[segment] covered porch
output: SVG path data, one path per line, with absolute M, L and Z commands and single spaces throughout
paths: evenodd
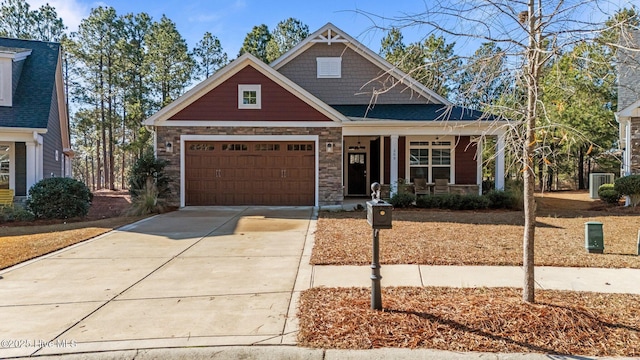
M 483 138 L 492 137 L 496 139 L 495 166 L 495 189 L 504 189 L 505 157 L 505 133 L 501 128 L 482 123 L 456 124 L 440 122 L 423 123 L 418 126 L 414 123 L 403 126 L 376 124 L 367 121 L 366 124 L 351 122 L 343 125 L 343 175 L 344 193 L 345 197 L 370 196 L 370 184 L 376 181 L 386 186 L 391 196 L 398 191 L 398 186 L 414 186 L 417 182 L 425 195 L 437 193 L 445 186 L 446 192 L 464 194 L 482 194 L 484 166 L 483 151 Z

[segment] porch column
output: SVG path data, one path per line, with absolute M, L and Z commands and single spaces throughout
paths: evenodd
M 397 135 L 390 135 L 390 177 L 389 181 L 390 187 L 390 195 L 392 196 L 397 193 L 398 173 L 398 158 L 399 148 L 398 144 L 399 136 Z
M 479 191 L 478 195 L 482 195 L 483 169 L 483 141 L 482 137 L 477 138 L 476 146 L 477 152 L 476 156 L 477 166 L 477 182 L 479 190 Z
M 498 137 L 496 147 L 496 162 L 495 185 L 496 190 L 504 190 L 505 185 L 504 181 L 505 175 L 505 134 L 501 133 Z
M 629 121 L 625 121 L 625 148 L 623 152 L 622 171 L 622 176 L 626 176 L 631 175 L 631 161 L 633 148 L 633 144 L 631 140 L 631 130 L 632 124 L 630 119 L 627 120 Z M 631 201 L 629 196 L 625 196 L 625 206 L 631 206 Z
M 631 137 L 631 121 L 625 121 L 625 148 L 623 154 L 623 171 L 622 176 L 626 176 L 631 175 L 631 156 L 633 148 L 633 145 Z
M 29 141 L 30 142 L 26 142 L 26 190 L 28 195 L 29 190 L 38 180 L 38 175 L 37 152 L 37 143 Z

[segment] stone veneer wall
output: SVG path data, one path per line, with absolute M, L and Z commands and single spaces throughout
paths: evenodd
M 156 127 L 157 139 L 157 158 L 168 161 L 165 172 L 173 180 L 170 186 L 172 194 L 169 200 L 171 205 L 180 206 L 180 151 L 180 135 L 319 135 L 319 159 L 318 200 L 320 206 L 335 205 L 341 205 L 343 201 L 342 172 L 341 162 L 342 158 L 342 129 L 338 127 L 322 128 L 310 127 L 306 128 L 294 127 L 167 127 Z M 168 141 L 173 143 L 173 152 L 168 154 L 165 150 L 165 145 Z M 332 141 L 335 150 L 331 153 L 327 153 L 325 144 Z

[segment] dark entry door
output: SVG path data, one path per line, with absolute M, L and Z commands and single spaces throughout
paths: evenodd
M 349 153 L 348 174 L 348 195 L 366 195 L 366 153 Z

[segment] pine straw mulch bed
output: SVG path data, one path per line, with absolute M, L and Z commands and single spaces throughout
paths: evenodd
M 382 264 L 469 265 L 510 265 L 517 266 L 522 264 L 523 213 L 519 211 L 453 211 L 418 209 L 401 210 L 395 209 L 393 215 L 393 229 L 380 231 L 380 257 Z M 619 209 L 615 211 L 569 210 L 559 209 L 551 211 L 538 211 L 535 243 L 535 265 L 545 266 L 628 268 L 640 268 L 640 256 L 636 256 L 638 231 L 640 227 L 640 209 Z M 366 220 L 366 211 L 344 212 L 323 212 L 319 216 L 311 263 L 317 265 L 365 265 L 371 262 L 371 241 L 372 231 Z M 604 254 L 589 254 L 584 248 L 584 223 L 588 221 L 599 221 L 603 223 L 604 241 Z
M 320 348 L 365 349 L 386 347 L 425 348 L 455 351 L 501 352 L 526 352 L 602 356 L 640 356 L 640 295 L 583 293 L 562 291 L 536 291 L 537 304 L 525 304 L 521 298 L 521 290 L 510 288 L 464 288 L 382 288 L 384 311 L 370 310 L 370 290 L 361 288 L 313 288 L 302 293 L 298 315 L 300 322 L 298 338 L 300 346 Z

